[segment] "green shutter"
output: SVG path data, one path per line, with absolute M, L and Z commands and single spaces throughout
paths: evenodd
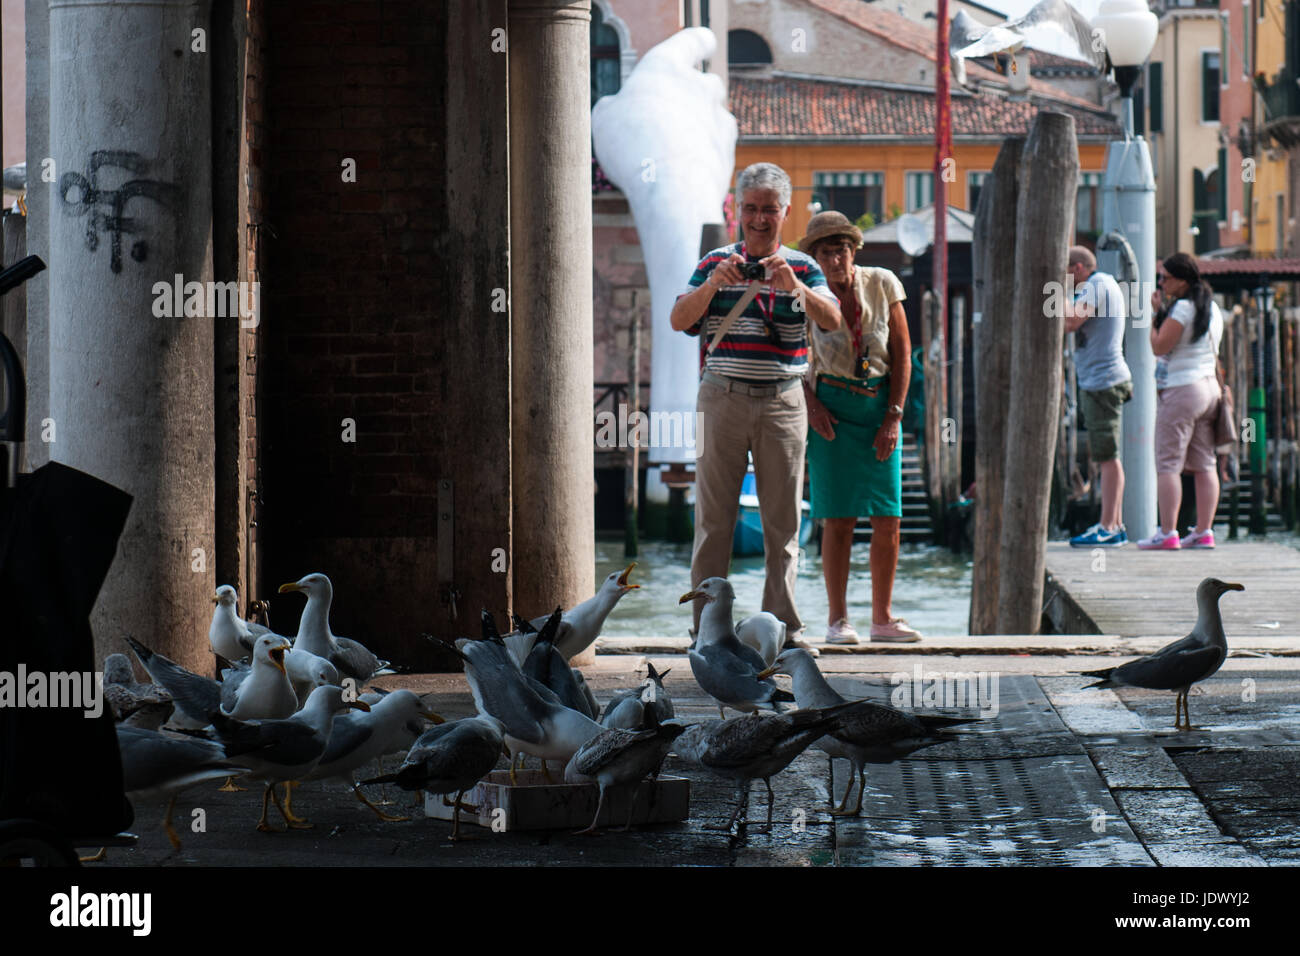
M 1151 62 L 1148 67 L 1149 95 L 1150 106 L 1149 113 L 1149 132 L 1154 133 L 1163 132 L 1163 64 L 1159 62 Z
M 1219 120 L 1219 54 L 1215 51 L 1204 51 L 1202 55 L 1202 120 L 1206 122 L 1214 122 Z
M 1226 148 L 1219 148 L 1218 153 L 1218 221 L 1226 221 L 1228 217 L 1227 210 L 1227 164 L 1228 160 Z

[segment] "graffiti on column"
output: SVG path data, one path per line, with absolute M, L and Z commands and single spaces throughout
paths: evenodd
M 140 221 L 126 214 L 128 202 L 137 198 L 150 199 L 169 209 L 174 207 L 180 190 L 173 184 L 142 178 L 130 178 L 115 189 L 102 188 L 100 184 L 101 170 L 124 169 L 130 176 L 138 177 L 147 172 L 148 161 L 137 153 L 114 150 L 93 151 L 85 174 L 74 172 L 64 173 L 60 180 L 60 196 L 64 204 L 78 214 L 87 214 L 86 247 L 93 252 L 99 247 L 101 233 L 107 233 L 110 240 L 110 267 L 112 272 L 120 274 L 122 267 L 122 235 L 135 237 L 130 250 L 131 258 L 138 262 L 146 261 L 149 249 Z

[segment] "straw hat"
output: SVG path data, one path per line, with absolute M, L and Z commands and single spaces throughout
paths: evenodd
M 802 251 L 811 254 L 812 247 L 817 241 L 836 236 L 841 236 L 851 239 L 855 249 L 862 247 L 863 240 L 861 231 L 843 214 L 837 211 L 829 210 L 814 215 L 809 222 L 806 235 L 800 239 L 798 248 Z

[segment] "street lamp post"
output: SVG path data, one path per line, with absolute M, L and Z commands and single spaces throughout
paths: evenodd
M 1155 285 L 1155 185 L 1148 145 L 1133 129 L 1132 89 L 1154 45 L 1159 22 L 1144 0 L 1103 0 L 1093 24 L 1104 39 L 1121 93 L 1123 138 L 1108 143 L 1102 190 L 1102 238 L 1098 244 L 1099 269 L 1129 282 L 1128 315 L 1124 339 L 1125 358 L 1133 377 L 1133 399 L 1124 407 L 1122 460 L 1125 472 L 1124 520 L 1134 538 L 1146 535 L 1157 523 L 1154 449 L 1155 403 L 1154 357 L 1148 339 L 1151 318 L 1149 292 Z

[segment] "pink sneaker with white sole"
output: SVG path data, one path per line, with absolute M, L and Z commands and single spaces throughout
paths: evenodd
M 902 617 L 895 617 L 886 625 L 872 625 L 870 633 L 871 642 L 904 643 L 912 643 L 921 640 L 921 634 L 913 628 Z
M 1191 529 L 1186 538 L 1182 539 L 1181 548 L 1204 549 L 1212 549 L 1216 546 L 1212 528 L 1199 533 L 1196 529 Z
M 1180 550 L 1180 537 L 1176 531 L 1166 534 L 1158 529 L 1151 537 L 1143 539 L 1138 542 L 1138 548 L 1142 550 Z

